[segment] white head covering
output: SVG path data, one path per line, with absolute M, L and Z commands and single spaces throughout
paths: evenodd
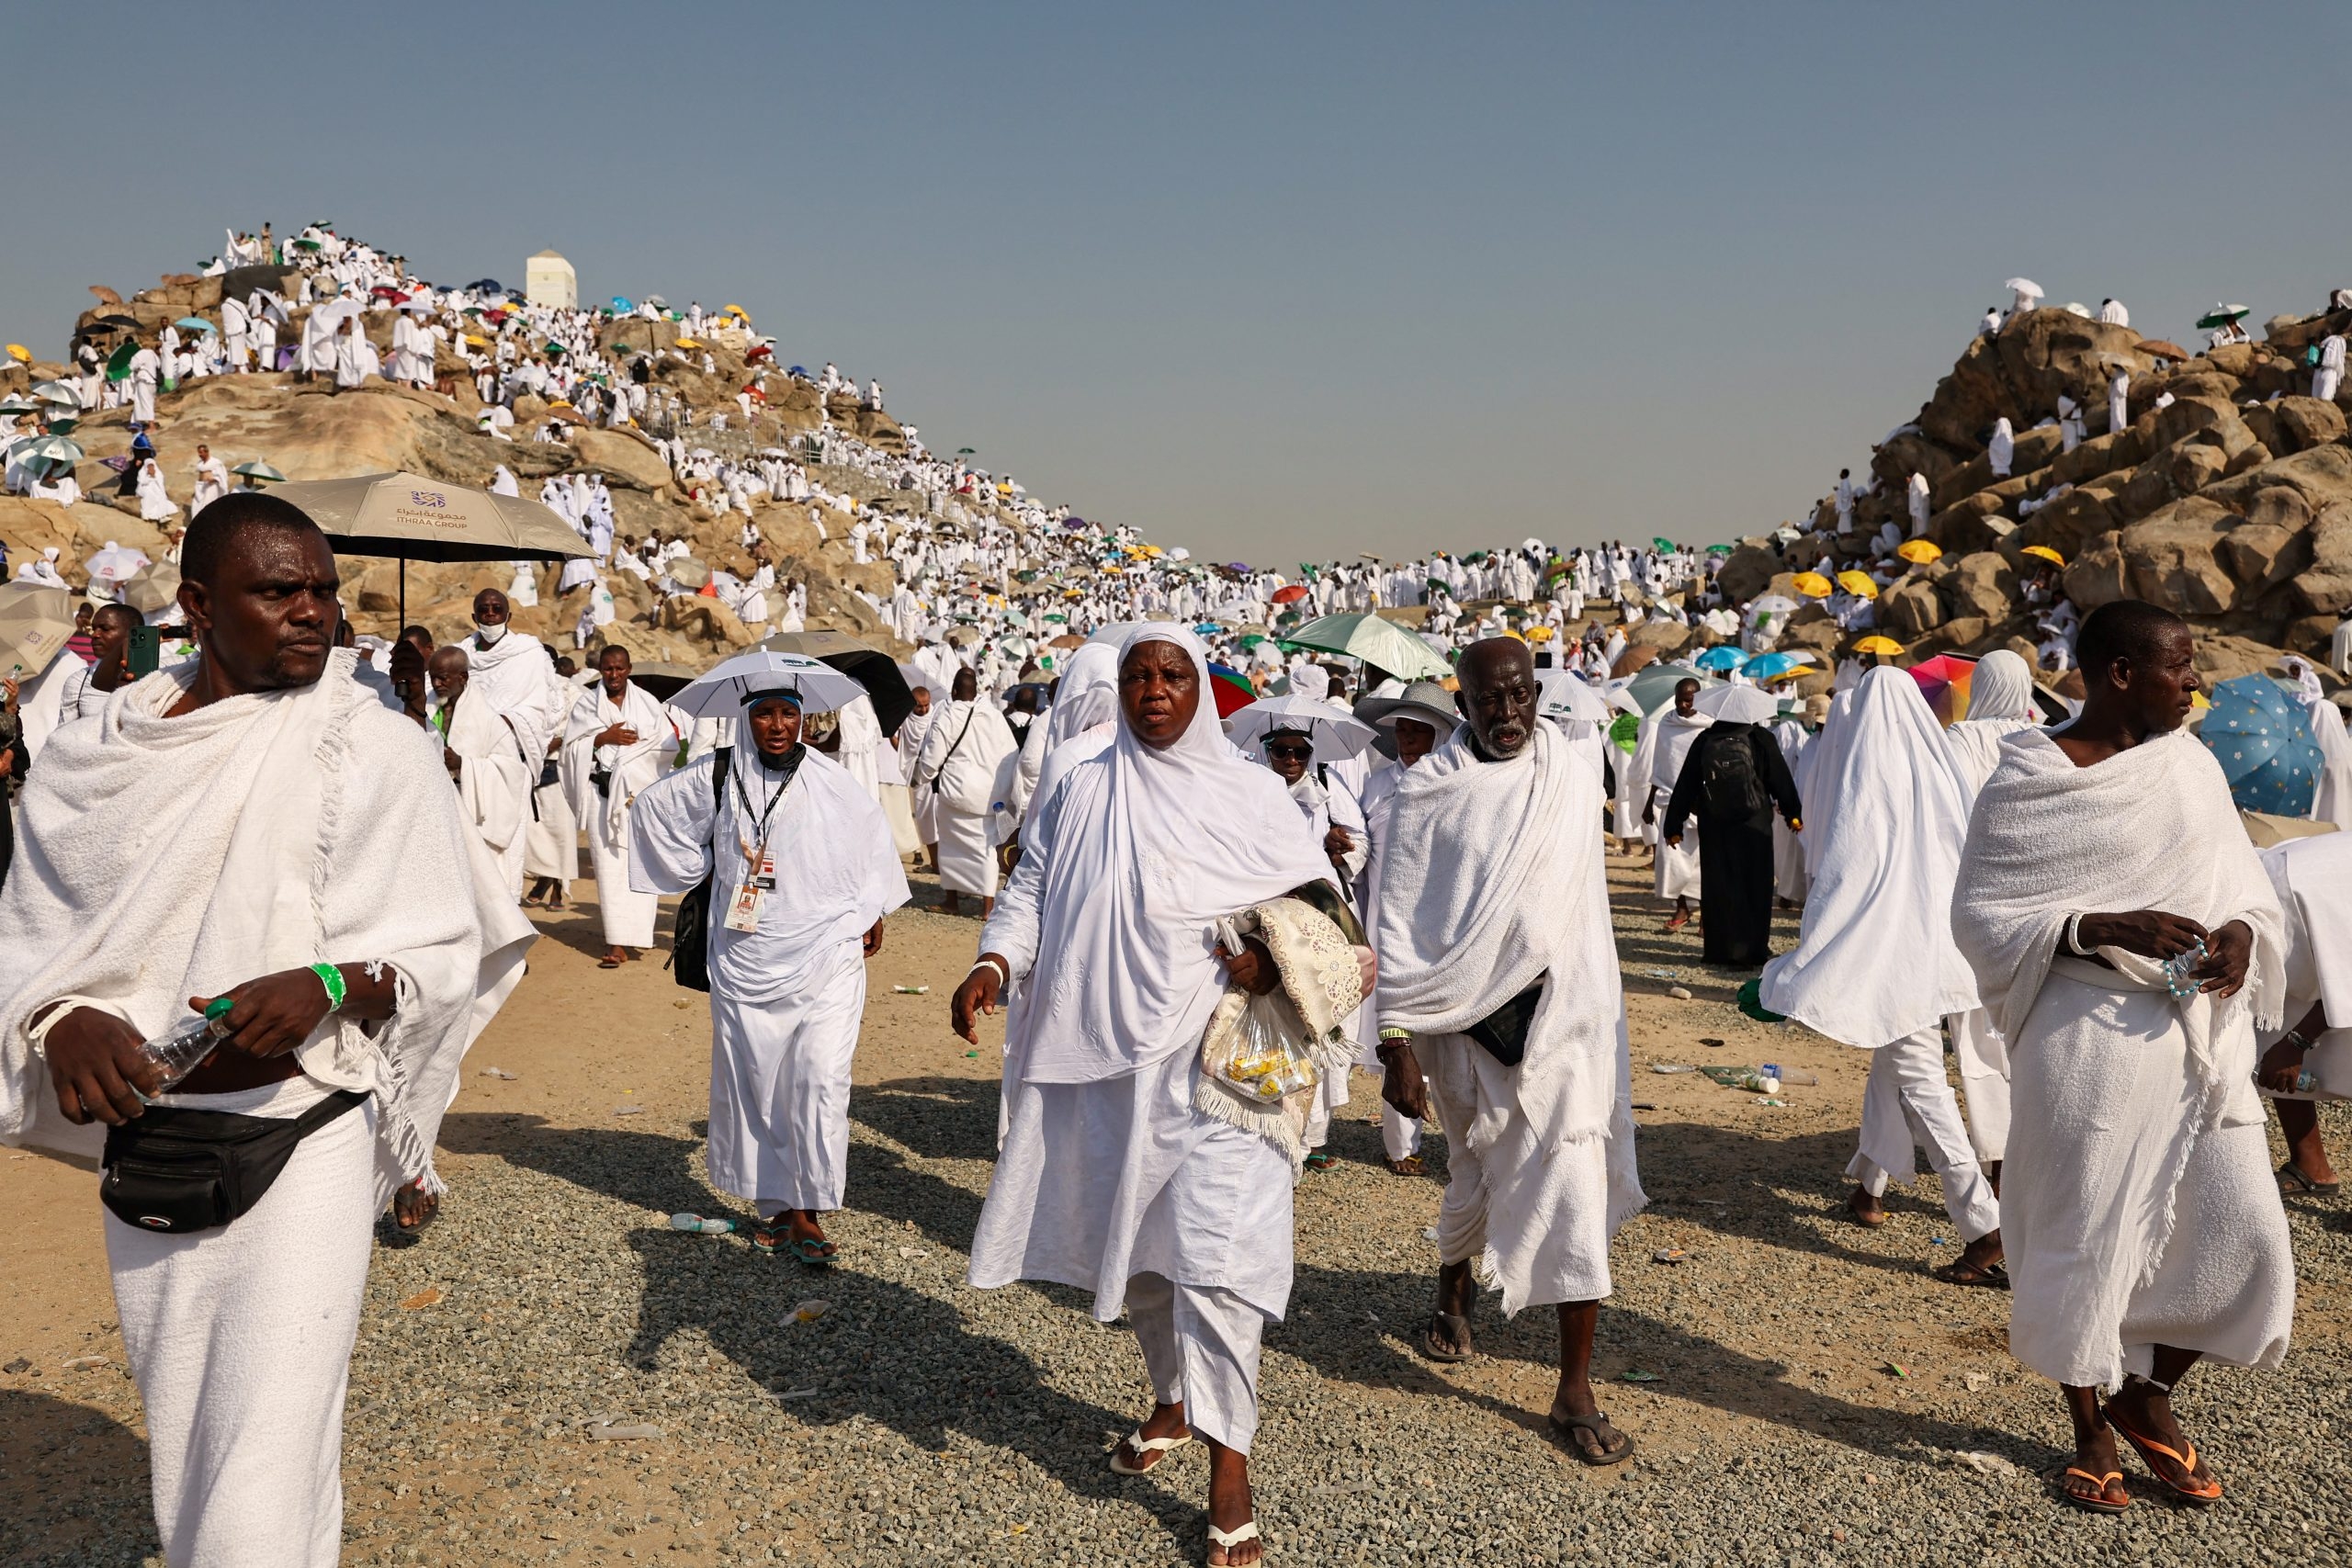
M 1117 717 L 1117 676 L 1120 652 L 1107 644 L 1086 644 L 1073 650 L 1064 669 L 1046 718 L 1048 751 L 1093 727 Z
M 1971 678 L 1969 705 L 1965 716 L 1969 720 L 2032 719 L 2036 716 L 2031 695 L 2033 687 L 2031 670 L 2020 656 L 2005 649 L 1987 653 L 1975 665 Z
M 1144 642 L 1167 641 L 1182 649 L 1198 673 L 1201 701 L 1186 731 L 1162 750 L 1144 744 L 1121 716 L 1113 743 L 1072 770 L 1046 807 L 1043 881 L 1037 898 L 1039 963 L 1017 1020 L 1021 1077 L 1031 1082 L 1090 1082 L 1123 1076 L 1196 1045 L 1224 986 L 1212 928 L 1217 919 L 1330 875 L 1329 864 L 1280 779 L 1265 767 L 1240 761 L 1224 737 L 1211 695 L 1204 650 L 1195 635 L 1182 626 L 1152 625 L 1136 629 L 1120 645 L 1117 664 Z
M 1967 827 L 1970 792 L 1917 682 L 1902 669 L 1870 671 L 1856 689 L 1837 750 L 1815 768 L 1806 803 L 1807 834 L 1823 834 L 1797 948 L 1766 965 L 1759 996 L 1763 1006 L 1846 1043 L 1874 1049 L 1977 1004 L 1975 984 L 1951 937 L 1951 895 Z M 1811 796 L 1825 795 L 1830 809 L 1819 813 Z M 1886 963 L 1888 953 L 1905 953 L 1905 963 Z

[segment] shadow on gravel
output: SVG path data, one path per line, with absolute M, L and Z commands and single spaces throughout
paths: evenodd
M 930 1452 L 954 1451 L 951 1436 L 1024 1457 L 1073 1495 L 1143 1507 L 1169 1532 L 1171 1556 L 1193 1551 L 1205 1512 L 1201 1505 L 1114 1475 L 1103 1461 L 1105 1434 L 1132 1427 L 1136 1415 L 1074 1399 L 1044 1383 L 1031 1357 L 1000 1339 L 968 1331 L 956 1304 L 858 1271 L 853 1240 L 842 1263 L 824 1269 L 647 1225 L 629 1234 L 645 1280 L 638 1325 L 626 1356 L 641 1370 L 654 1368 L 672 1337 L 695 1335 L 784 1401 L 781 1408 L 811 1426 L 870 1419 Z M 544 1129 L 535 1117 L 457 1114 L 445 1119 L 440 1143 L 454 1153 L 492 1155 L 642 1210 L 714 1213 L 713 1194 L 697 1173 L 698 1142 L 654 1134 L 597 1129 Z M 968 1249 L 979 1203 L 976 1195 L 910 1168 L 897 1153 L 853 1138 L 848 1185 L 855 1213 L 909 1221 L 943 1248 Z M 985 1130 L 978 1150 L 993 1152 L 994 1086 L 967 1080 L 934 1080 L 967 1093 L 932 1110 Z M 790 1321 L 796 1304 L 820 1296 L 830 1309 L 812 1324 Z M 869 1100 L 895 1105 L 907 1096 L 861 1089 L 852 1106 L 862 1121 Z M 1057 1303 L 1083 1307 L 1079 1292 L 1058 1292 Z M 956 1135 L 959 1154 L 975 1147 L 967 1127 Z M 1148 1401 L 1139 1357 L 1134 1393 Z
M 0 1390 L 0 1561 L 22 1568 L 86 1568 L 100 1564 L 138 1565 L 161 1551 L 153 1525 L 147 1446 L 134 1433 L 103 1411 L 28 1389 Z

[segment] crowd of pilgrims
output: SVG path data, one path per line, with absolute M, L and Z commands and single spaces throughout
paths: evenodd
M 942 1024 L 978 1045 L 984 1016 L 1005 1021 L 996 1169 L 970 1249 L 973 1286 L 1057 1280 L 1136 1333 L 1150 1408 L 1106 1462 L 1136 1475 L 1197 1438 L 1209 1449 L 1209 1562 L 1259 1560 L 1250 1480 L 1262 1331 L 1290 1308 L 1294 1186 L 1332 1161 L 1327 1133 L 1357 1069 L 1378 1075 L 1387 1168 L 1413 1180 L 1431 1120 L 1447 1151 L 1431 1310 L 1408 1337 L 1434 1363 L 1471 1359 L 1481 1289 L 1558 1317 L 1559 1379 L 1545 1427 L 1572 1461 L 1610 1466 L 1636 1450 L 1598 1404 L 1589 1369 L 1614 1234 L 1642 1205 L 1606 852 L 1647 856 L 1671 928 L 1700 921 L 1707 961 L 1755 977 L 1744 1006 L 1871 1053 L 1848 1212 L 1869 1227 L 1925 1153 L 1962 1246 L 1938 1280 L 2010 1294 L 2014 1353 L 2063 1388 L 2078 1449 L 2057 1490 L 2095 1512 L 2127 1509 L 2119 1440 L 2170 1496 L 2211 1504 L 2223 1488 L 2176 1419 L 2170 1397 L 2198 1359 L 2271 1368 L 2285 1355 L 2295 1293 L 2281 1196 L 2335 1193 L 2309 1095 L 2352 1095 L 2352 837 L 2302 837 L 2256 854 L 2210 753 L 2181 728 L 2198 683 L 2184 623 L 2126 600 L 2078 627 L 2086 699 L 2061 704 L 2013 652 L 1978 661 L 1965 718 L 1944 726 L 1910 673 L 1868 655 L 1836 663 L 1831 692 L 1799 705 L 1747 681 L 1621 674 L 1630 629 L 1668 615 L 1760 652 L 1781 623 L 1717 592 L 1713 551 L 1544 545 L 1278 569 L 1209 562 L 1076 517 L 964 462 L 881 451 L 827 425 L 826 457 L 885 481 L 887 508 L 827 491 L 783 449 L 723 456 L 681 423 L 663 449 L 753 547 L 769 508 L 792 505 L 896 573 L 870 608 L 913 652 L 896 667 L 913 711 L 809 661 L 755 654 L 657 694 L 587 610 L 570 649 L 510 630 L 539 576 L 477 595 L 468 636 L 437 648 L 421 627 L 364 650 L 339 615 L 326 542 L 293 507 L 248 490 L 209 499 L 178 545 L 188 660 L 130 680 L 120 652 L 135 615 L 107 592 L 51 702 L 17 816 L 34 846 L 0 887 L 0 1134 L 90 1154 L 156 1106 L 305 1122 L 345 1094 L 370 1111 L 323 1125 L 250 1210 L 191 1236 L 105 1221 L 127 1349 L 148 1409 L 158 1521 L 172 1562 L 334 1560 L 341 1409 L 375 1215 L 416 1233 L 442 1202 L 429 1151 L 465 1051 L 520 981 L 532 910 L 569 900 L 585 839 L 609 972 L 652 950 L 663 896 L 695 897 L 713 1030 L 707 1168 L 752 1246 L 818 1268 L 857 1266 L 823 1228 L 848 1192 L 849 1098 L 870 961 L 921 868 L 982 922 Z M 621 570 L 684 595 L 683 539 L 616 537 L 610 493 L 593 473 L 548 480 L 541 497 L 599 547 L 554 582 L 562 596 Z M 1443 681 L 1284 643 L 1306 619 L 1413 605 Z M 213 993 L 235 998 L 216 1055 L 165 1093 L 129 1053 Z M 594 312 L 518 333 L 578 352 L 486 363 L 558 386 L 594 360 Z M 393 259 L 324 237 L 304 278 L 354 291 L 409 280 Z M 800 625 L 801 587 L 750 577 L 728 591 L 752 625 Z M 94 888 L 138 885 L 173 895 L 115 905 L 87 942 Z M 2271 1170 L 2257 1084 L 2275 1094 L 2292 1157 Z M 471 327 L 458 291 L 432 291 L 423 328 Z M 293 1350 L 264 1330 L 293 1312 L 334 1326 Z M 1771 954 L 1772 904 L 1802 908 L 1795 948 Z M 292 827 L 240 827 L 247 797 L 282 802 Z M 220 894 L 286 886 L 349 890 L 308 902 Z M 169 814 L 168 869 L 148 852 Z

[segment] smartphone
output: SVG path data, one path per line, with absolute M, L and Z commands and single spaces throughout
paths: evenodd
M 160 637 L 156 627 L 142 625 L 132 629 L 129 637 L 126 650 L 126 660 L 130 675 L 135 679 L 154 672 L 160 665 Z

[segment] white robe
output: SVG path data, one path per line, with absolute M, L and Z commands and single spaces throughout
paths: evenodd
M 527 825 L 537 772 L 527 761 L 513 728 L 469 688 L 458 699 L 450 720 L 445 744 L 462 760 L 456 782 L 462 822 L 481 843 L 496 865 L 502 887 L 510 897 L 520 897 Z
M 630 874 L 628 813 L 633 798 L 662 776 L 677 742 L 657 698 L 631 682 L 616 705 L 599 685 L 579 697 L 568 719 L 560 772 L 568 798 L 588 838 L 605 940 L 612 946 L 643 949 L 652 947 L 658 910 L 658 896 L 635 888 Z M 639 739 L 628 747 L 601 748 L 594 738 L 617 722 L 633 729 Z M 594 776 L 601 764 L 609 776 L 601 793 Z
M 2148 1373 L 2155 1344 L 2189 1348 L 2233 1364 L 2276 1366 L 2287 1348 L 2295 1288 L 2284 1214 L 2268 1167 L 2263 1110 L 2252 1084 L 2256 1027 L 2276 1027 L 2284 990 L 2283 919 L 2275 893 L 2243 830 L 2218 762 L 2185 730 L 2154 737 L 2089 767 L 2079 767 L 2038 728 L 2005 739 L 2002 762 L 1980 795 L 1953 895 L 1953 931 L 2011 1052 L 2014 1098 L 2002 1199 L 2004 1244 L 2012 1287 L 2010 1348 L 2023 1364 L 2066 1385 L 2114 1388 L 2127 1372 Z M 2169 998 L 2156 962 L 2115 949 L 2099 950 L 2109 968 L 2060 953 L 2071 913 L 2153 908 L 2186 916 L 2211 929 L 2242 919 L 2254 935 L 2246 984 L 2233 998 Z
M 2315 1005 L 2322 1007 L 2324 1025 L 2305 1053 L 2304 1070 L 2315 1082 L 2315 1094 L 2325 1099 L 2352 1099 L 2352 834 L 2338 832 L 2288 840 L 2259 852 L 2283 909 L 2286 947 L 2284 968 L 2285 998 L 2277 1028 L 2261 1031 L 2257 1043 L 2266 1049 L 2290 1027 L 2298 1026 Z
M 1001 763 L 1017 751 L 1010 728 L 1000 711 L 981 702 L 951 702 L 933 718 L 916 764 L 911 788 L 917 799 L 933 807 L 943 888 L 993 898 L 999 887 L 999 870 L 989 827 Z
M 841 1208 L 846 1177 L 851 1073 L 865 993 L 862 935 L 876 922 L 910 895 L 880 807 L 846 771 L 820 754 L 805 749 L 790 784 L 778 796 L 774 775 L 757 757 L 734 750 L 723 804 L 714 799 L 713 761 L 701 757 L 645 790 L 631 812 L 631 873 L 640 892 L 684 893 L 713 874 L 708 954 L 714 1032 L 707 1162 L 714 1187 L 756 1202 L 764 1217 L 786 1209 L 829 1211 Z M 725 923 L 751 867 L 745 846 L 758 847 L 761 813 L 768 812 L 765 845 L 776 886 L 760 897 L 756 930 L 738 932 Z
M 1670 703 L 1646 717 L 1630 766 L 1634 798 L 1661 819 L 1693 742 L 1713 721 L 1704 714 L 1679 715 Z M 1659 897 L 1699 899 L 1702 891 L 1699 833 L 1696 822 L 1686 823 L 1679 846 L 1666 844 L 1655 819 L 1644 830 L 1656 842 L 1655 891 Z
M 397 976 L 397 1012 L 371 1039 L 353 1019 L 330 1015 L 298 1051 L 301 1075 L 242 1095 L 174 1097 L 174 1104 L 288 1116 L 343 1088 L 372 1098 L 302 1144 L 258 1206 L 222 1231 L 160 1235 L 104 1217 L 125 1347 L 145 1404 L 153 1500 L 165 1555 L 173 1562 L 334 1562 L 341 1548 L 341 1412 L 369 1251 L 368 1223 L 401 1179 L 432 1179 L 430 1148 L 491 970 L 453 794 L 426 739 L 349 676 L 355 655 L 337 649 L 315 684 L 215 703 L 166 719 L 194 666 L 144 677 L 98 717 L 54 734 L 21 799 L 25 833 L 44 853 L 19 857 L 0 897 L 0 1138 L 93 1156 L 106 1129 L 66 1125 L 23 1026 L 33 1010 L 69 996 L 118 1015 L 149 1036 L 187 1017 L 186 998 L 311 961 L 384 961 Z

